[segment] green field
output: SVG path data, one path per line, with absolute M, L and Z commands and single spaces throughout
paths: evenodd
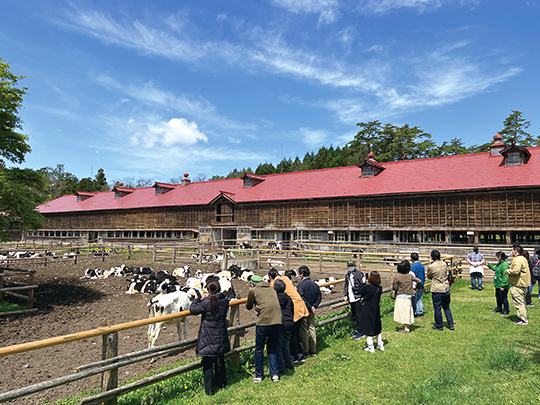
M 319 329 L 319 354 L 296 368 L 294 373 L 283 377 L 278 384 L 266 379 L 257 385 L 252 382 L 253 353 L 245 353 L 242 359 L 245 367 L 239 372 L 228 371 L 229 386 L 210 398 L 204 394 L 201 369 L 119 398 L 120 405 L 161 404 L 392 404 L 400 403 L 427 404 L 540 404 L 540 301 L 533 295 L 534 308 L 528 308 L 529 326 L 514 326 L 515 312 L 510 302 L 511 314 L 507 318 L 491 312 L 496 304 L 492 284 L 486 283 L 483 291 L 471 291 L 468 282 L 459 280 L 453 287 L 451 308 L 454 315 L 456 330 L 433 331 L 433 313 L 429 294 L 424 300 L 426 316 L 411 326 L 411 334 L 397 333 L 400 326 L 393 321 L 391 310 L 393 303 L 388 297 L 383 297 L 383 335 L 386 351 L 373 354 L 364 351 L 365 340 L 354 341 L 349 338 L 350 320 L 344 320 Z

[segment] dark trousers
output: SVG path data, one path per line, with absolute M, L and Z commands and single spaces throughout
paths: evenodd
M 277 360 L 279 372 L 281 374 L 285 373 L 286 369 L 290 369 L 294 368 L 294 366 L 291 359 L 291 355 L 289 349 L 289 345 L 290 339 L 294 331 L 294 327 L 295 326 L 292 325 L 285 327 L 285 325 L 279 335 L 278 341 L 277 354 Z
M 294 323 L 294 328 L 290 341 L 290 352 L 292 357 L 296 359 L 302 358 L 304 353 L 304 349 L 303 344 L 301 337 L 300 331 L 303 321 L 304 323 L 306 319 L 302 318 L 295 322 Z
M 354 330 L 354 331 L 358 331 L 359 329 L 359 323 L 360 315 L 362 308 L 362 302 L 363 301 L 360 300 L 353 302 L 350 303 L 351 311 L 351 316 L 353 324 Z
M 497 304 L 496 311 L 501 312 L 509 312 L 509 304 L 507 296 L 508 296 L 508 289 L 503 289 L 501 292 L 501 288 L 495 288 L 495 295 Z
M 450 291 L 445 293 L 432 293 L 432 299 L 434 310 L 435 325 L 439 328 L 443 328 L 443 320 L 441 310 L 441 306 L 444 311 L 449 326 L 453 326 L 454 323 L 451 311 L 449 306 L 450 304 Z
M 226 385 L 226 369 L 225 365 L 224 356 L 203 356 L 202 359 L 203 371 L 205 387 L 205 391 L 207 395 L 213 395 L 215 392 L 215 388 L 224 388 Z
M 255 377 L 263 378 L 264 374 L 264 348 L 266 344 L 269 372 L 271 376 L 278 375 L 277 349 L 279 334 L 283 325 L 277 323 L 276 325 L 260 326 L 256 326 L 255 369 Z

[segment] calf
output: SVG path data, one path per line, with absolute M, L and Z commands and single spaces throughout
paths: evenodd
M 178 291 L 167 294 L 162 294 L 153 298 L 148 302 L 149 312 L 149 317 L 151 318 L 164 315 L 181 312 L 189 310 L 190 305 L 197 294 L 194 290 L 189 290 L 188 292 L 182 291 Z M 165 324 L 176 324 L 179 338 L 180 341 L 187 339 L 189 316 L 185 316 L 167 321 L 159 322 L 149 325 L 148 333 L 148 338 L 149 348 L 153 348 L 162 329 Z M 184 331 L 184 339 L 182 339 L 182 324 Z

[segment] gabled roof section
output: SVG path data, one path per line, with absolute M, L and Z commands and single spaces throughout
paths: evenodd
M 94 196 L 97 193 L 89 192 L 76 191 L 75 194 L 77 197 L 77 201 L 83 201 Z
M 243 187 L 253 187 L 258 184 L 264 181 L 266 177 L 262 176 L 253 174 L 252 173 L 244 172 L 244 174 L 240 177 L 243 181 Z
M 236 202 L 234 199 L 235 193 L 224 191 L 220 191 L 220 194 L 213 199 L 209 204 L 212 205 L 216 203 L 221 199 L 224 199 L 234 204 L 236 204 Z
M 527 148 L 516 145 L 513 142 L 512 144 L 506 147 L 499 152 L 502 156 L 506 157 L 509 152 L 517 151 L 524 154 L 528 159 L 531 155 L 531 154 Z
M 155 190 L 155 194 L 158 195 L 164 194 L 170 191 L 175 189 L 176 186 L 172 184 L 156 182 L 153 186 Z

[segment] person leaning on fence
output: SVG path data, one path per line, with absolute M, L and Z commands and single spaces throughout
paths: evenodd
M 493 282 L 495 290 L 496 304 L 496 308 L 491 312 L 496 313 L 501 313 L 501 315 L 508 315 L 509 313 L 508 291 L 510 287 L 508 283 L 508 274 L 504 274 L 509 267 L 509 265 L 506 261 L 507 256 L 504 252 L 500 251 L 495 254 L 499 262 L 495 264 L 488 263 L 487 266 L 495 272 Z
M 384 351 L 384 343 L 381 336 L 382 328 L 380 309 L 380 299 L 382 294 L 381 279 L 380 275 L 376 270 L 370 273 L 368 279 L 368 283 L 363 285 L 360 289 L 360 294 L 364 303 L 359 319 L 359 333 L 367 336 L 367 346 L 364 350 L 374 353 L 375 351 L 373 338 L 376 337 L 378 350 Z
M 227 328 L 228 326 L 227 316 L 229 307 L 229 299 L 224 294 L 220 293 L 220 286 L 218 280 L 213 280 L 207 283 L 207 288 L 209 295 L 200 301 L 196 298 L 190 306 L 191 315 L 201 315 L 201 322 L 198 334 L 196 353 L 198 356 L 202 356 L 202 360 L 205 389 L 206 394 L 213 395 L 216 388 L 219 389 L 226 387 L 226 368 L 224 358 L 224 354 L 230 351 L 230 345 Z
M 422 296 L 423 292 L 423 288 L 425 281 L 425 268 L 423 264 L 419 260 L 419 253 L 414 252 L 410 255 L 412 263 L 410 271 L 423 282 L 421 285 L 417 286 L 417 290 L 415 294 L 412 299 L 414 314 L 415 317 L 419 317 L 424 315 L 423 306 Z
M 283 326 L 280 332 L 278 341 L 277 354 L 278 369 L 280 374 L 284 374 L 288 370 L 294 369 L 289 349 L 289 342 L 294 330 L 294 307 L 292 299 L 286 293 L 286 285 L 284 281 L 280 279 L 274 281 L 273 287 L 277 294 L 281 309 Z
M 250 280 L 252 287 L 249 291 L 246 306 L 249 311 L 254 307 L 257 314 L 256 328 L 255 353 L 255 376 L 253 381 L 257 383 L 262 381 L 264 376 L 264 351 L 265 345 L 267 350 L 269 372 L 273 382 L 279 382 L 277 358 L 277 347 L 279 335 L 282 327 L 282 313 L 277 294 L 273 288 L 271 288 L 269 283 L 263 281 L 261 276 L 253 275 Z
M 508 282 L 511 286 L 510 291 L 513 301 L 515 307 L 517 312 L 518 318 L 514 323 L 516 325 L 528 325 L 527 311 L 525 303 L 525 298 L 528 288 L 531 283 L 530 278 L 529 266 L 527 260 L 523 255 L 523 248 L 519 245 L 514 245 L 512 251 L 514 257 L 508 269 L 503 273 L 509 275 Z
M 309 315 L 305 318 L 305 322 L 300 330 L 304 349 L 304 356 L 312 356 L 316 354 L 317 348 L 317 340 L 315 324 L 315 313 L 322 300 L 322 296 L 320 288 L 310 277 L 310 269 L 306 266 L 301 266 L 298 270 L 301 281 L 297 286 L 297 290 L 304 301 L 309 313 Z
M 353 339 L 358 340 L 364 336 L 359 333 L 359 319 L 362 308 L 362 302 L 360 292 L 361 287 L 365 284 L 365 277 L 363 273 L 357 269 L 354 260 L 347 261 L 347 267 L 348 271 L 345 277 L 344 289 L 345 301 L 349 303 L 351 311 L 351 317 L 353 325 L 353 331 L 350 335 Z
M 294 325 L 293 331 L 289 342 L 291 355 L 294 363 L 305 362 L 304 353 L 304 346 L 301 338 L 300 337 L 300 331 L 302 324 L 309 313 L 304 301 L 296 289 L 289 277 L 285 276 L 279 276 L 278 270 L 271 268 L 268 273 L 269 278 L 271 282 L 271 286 L 273 286 L 276 280 L 282 280 L 285 284 L 286 287 L 285 292 L 292 300 L 294 309 L 294 313 L 293 317 Z
M 409 326 L 414 322 L 414 313 L 412 305 L 412 298 L 416 292 L 413 286 L 413 282 L 416 282 L 417 287 L 420 288 L 422 283 L 420 279 L 410 274 L 410 263 L 406 260 L 404 260 L 397 265 L 397 273 L 394 279 L 392 288 L 396 291 L 396 297 L 394 311 L 394 321 L 403 324 L 403 328 L 398 331 L 401 332 L 410 332 Z
M 431 257 L 432 263 L 427 266 L 427 278 L 432 280 L 431 287 L 432 300 L 433 304 L 435 325 L 431 328 L 439 331 L 443 331 L 443 321 L 441 307 L 444 311 L 450 330 L 455 330 L 454 322 L 450 308 L 451 296 L 450 285 L 448 279 L 448 268 L 446 263 L 441 260 L 441 256 L 439 250 L 431 250 Z
M 471 286 L 472 290 L 476 290 L 478 288 L 479 291 L 483 290 L 482 281 L 484 274 L 483 264 L 485 263 L 485 259 L 483 254 L 479 252 L 478 247 L 474 247 L 473 252 L 469 253 L 466 260 L 470 264 L 469 271 L 471 282 Z

